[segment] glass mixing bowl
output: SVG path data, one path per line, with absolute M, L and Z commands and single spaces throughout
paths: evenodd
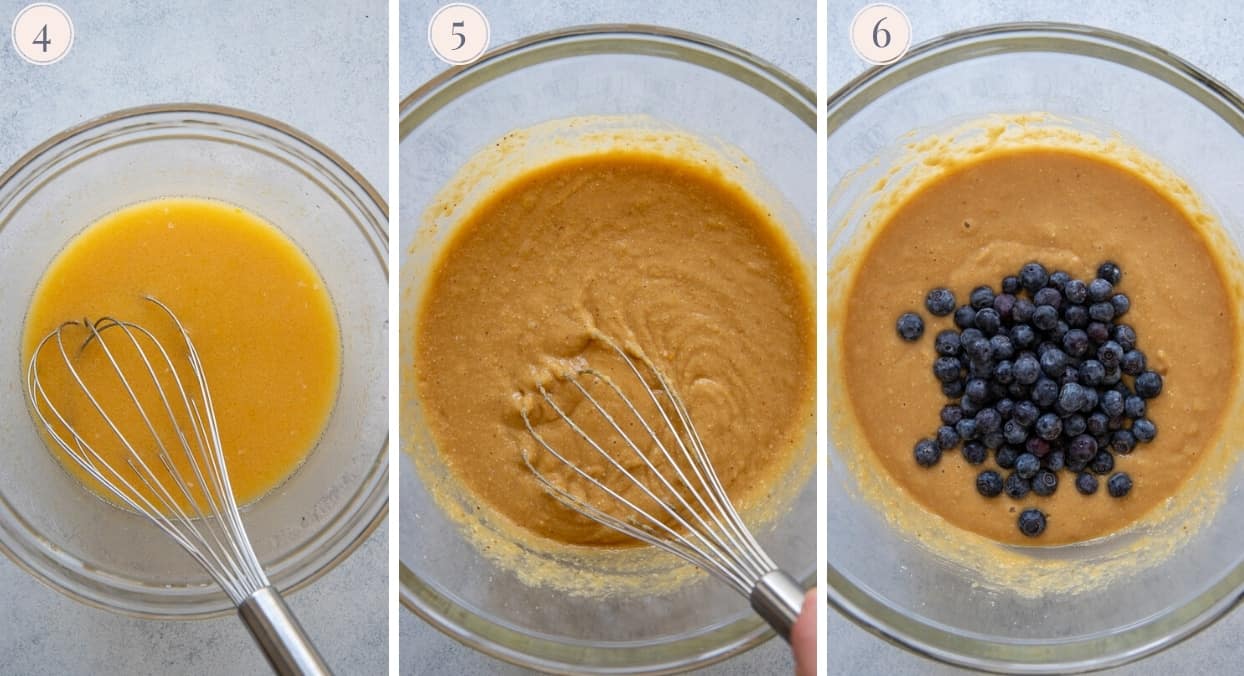
M 1016 24 L 986 27 L 952 34 L 921 45 L 895 65 L 869 71 L 833 95 L 828 102 L 829 256 L 831 267 L 860 224 L 862 213 L 848 208 L 871 189 L 903 143 L 993 113 L 1050 112 L 1096 135 L 1117 134 L 1186 179 L 1219 218 L 1237 251 L 1244 242 L 1244 193 L 1237 159 L 1244 153 L 1244 101 L 1212 78 L 1164 51 L 1129 37 L 1078 25 Z M 1223 480 L 1224 504 L 1184 545 L 1159 564 L 1091 590 L 1029 599 L 978 584 L 969 570 L 940 558 L 890 528 L 885 518 L 860 495 L 845 454 L 831 439 L 827 450 L 828 580 L 830 603 L 861 626 L 918 653 L 963 666 L 1017 673 L 1069 672 L 1116 665 L 1161 650 L 1200 630 L 1233 607 L 1244 590 L 1244 533 L 1235 522 L 1244 507 L 1240 462 Z M 1076 561 L 1085 556 L 1109 556 L 1113 548 L 1126 546 L 1127 538 L 1114 538 L 1088 546 L 1054 548 L 1038 555 Z M 830 381 L 828 406 L 831 430 L 843 390 Z
M 387 512 L 387 207 L 372 187 L 346 162 L 305 135 L 281 123 L 242 111 L 206 105 L 163 105 L 119 111 L 61 133 L 29 152 L 0 177 L 0 280 L 5 321 L 0 324 L 0 465 L 0 546 L 13 561 L 50 586 L 82 602 L 133 615 L 164 618 L 203 617 L 232 610 L 231 601 L 181 549 L 139 515 L 107 505 L 72 479 L 46 449 L 27 411 L 20 348 L 24 314 L 33 290 L 49 262 L 76 232 L 123 206 L 162 197 L 204 197 L 235 204 L 266 219 L 289 235 L 316 265 L 333 298 L 342 334 L 342 378 L 336 404 L 320 442 L 292 478 L 244 510 L 244 523 L 260 559 L 274 585 L 286 591 L 309 583 L 349 555 L 378 525 Z
M 510 131 L 572 116 L 645 114 L 703 138 L 723 141 L 743 151 L 798 215 L 785 227 L 807 261 L 815 261 L 815 106 L 812 92 L 780 71 L 734 48 L 697 36 L 641 26 L 597 26 L 538 35 L 501 48 L 468 67 L 451 69 L 406 98 L 400 109 L 401 247 L 401 311 L 407 319 L 416 309 L 420 287 L 447 232 L 420 233 L 421 220 L 431 199 L 477 151 Z M 649 673 L 675 671 L 720 660 L 773 636 L 742 598 L 710 579 L 701 579 L 671 594 L 584 599 L 526 585 L 513 574 L 479 553 L 440 509 L 422 481 L 408 453 L 400 453 L 400 584 L 402 604 L 452 637 L 496 657 L 542 670 L 578 673 Z M 788 513 L 757 535 L 777 561 L 796 577 L 812 583 L 815 554 L 815 481 L 809 475 Z M 419 407 L 407 378 L 402 378 L 402 445 L 432 443 L 419 422 Z M 413 372 L 411 336 L 402 336 L 400 373 Z

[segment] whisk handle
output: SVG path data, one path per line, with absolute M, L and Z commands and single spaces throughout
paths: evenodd
M 281 676 L 330 676 L 331 672 L 276 589 L 270 586 L 258 590 L 238 605 L 238 613 L 267 658 L 274 671 Z
M 776 570 L 761 577 L 753 588 L 749 596 L 752 608 L 784 639 L 789 642 L 792 629 L 803 603 L 804 591 L 801 585 L 784 571 Z

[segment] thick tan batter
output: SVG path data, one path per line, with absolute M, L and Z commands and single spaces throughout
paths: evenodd
M 1236 375 L 1237 310 L 1224 282 L 1221 264 L 1199 230 L 1172 199 L 1130 171 L 1107 160 L 1069 150 L 1026 149 L 991 154 L 971 162 L 924 187 L 894 212 L 862 255 L 849 293 L 841 345 L 848 396 L 867 442 L 895 486 L 954 525 L 1003 542 L 1034 545 L 1016 529 L 1016 517 L 1023 508 L 1038 507 L 1048 515 L 1048 528 L 1037 544 L 1050 545 L 1093 539 L 1125 527 L 1177 492 L 1219 434 Z M 926 292 L 937 285 L 951 287 L 962 304 L 975 285 L 994 285 L 1031 259 L 1089 280 L 1099 261 L 1116 260 L 1125 272 L 1120 290 L 1130 296 L 1133 307 L 1124 320 L 1135 328 L 1150 367 L 1163 375 L 1166 387 L 1147 409 L 1160 430 L 1155 441 L 1116 459 L 1116 468 L 1132 475 L 1136 485 L 1127 497 L 1113 500 L 1104 489 L 1087 498 L 1076 491 L 1070 473 L 1060 471 L 1058 491 L 1051 497 L 985 498 L 976 493 L 974 477 L 983 468 L 966 464 L 958 450 L 945 453 L 939 465 L 927 470 L 915 465 L 911 447 L 938 427 L 938 411 L 947 402 L 930 370 L 935 357 L 932 336 L 953 324 L 950 317 L 932 318 L 922 308 Z M 925 338 L 913 344 L 900 340 L 893 329 L 897 316 L 912 309 L 926 317 Z
M 729 494 L 743 508 L 764 501 L 789 465 L 811 418 L 814 381 L 814 309 L 807 277 L 789 244 L 768 215 L 736 187 L 726 184 L 714 170 L 655 155 L 621 151 L 561 161 L 519 177 L 478 206 L 463 222 L 438 261 L 424 296 L 416 330 L 415 376 L 428 427 L 445 462 L 478 500 L 522 528 L 566 544 L 615 545 L 633 542 L 562 507 L 543 491 L 521 459 L 525 448 L 539 469 L 577 492 L 590 490 L 535 445 L 518 414 L 538 382 L 544 383 L 597 435 L 604 430 L 554 374 L 583 360 L 610 372 L 620 363 L 592 334 L 594 329 L 641 348 L 666 372 L 684 399 Z M 542 406 L 532 410 L 541 430 L 562 452 L 596 472 L 604 465 Z M 614 473 L 609 485 L 623 487 Z

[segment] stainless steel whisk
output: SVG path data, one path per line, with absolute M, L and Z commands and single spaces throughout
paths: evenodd
M 208 384 L 197 350 L 182 323 L 169 307 L 153 297 L 145 297 L 165 312 L 183 341 L 185 362 L 179 362 L 146 327 L 109 317 L 65 323 L 41 340 L 31 357 L 26 374 L 27 393 L 33 414 L 52 440 L 86 472 L 121 502 L 159 527 L 208 572 L 235 604 L 241 617 L 277 674 L 327 674 L 331 673 L 276 589 L 271 586 L 250 544 L 232 492 Z M 81 394 L 127 452 L 126 464 L 138 481 L 108 463 L 53 400 Z M 128 395 L 124 401 L 101 401 L 79 372 L 74 361 L 91 346 L 101 351 L 110 374 Z M 40 377 L 42 368 L 65 367 L 79 392 L 49 392 Z M 123 430 L 116 418 L 123 407 L 133 407 L 142 423 Z M 74 327 L 86 330 L 85 342 L 67 348 L 66 331 Z M 164 472 L 155 471 L 141 456 L 140 449 L 156 450 Z M 179 452 L 191 469 L 189 477 L 177 469 L 172 458 Z M 127 372 L 117 355 L 136 355 L 138 360 Z M 56 352 L 41 366 L 40 353 L 54 345 Z M 150 395 L 141 397 L 134 386 L 151 386 Z M 180 363 L 193 376 L 182 381 Z
M 604 335 L 596 336 L 618 355 L 641 385 L 657 412 L 649 421 L 612 378 L 586 365 L 559 375 L 577 389 L 623 443 L 609 444 L 593 438 L 564 410 L 541 383 L 536 386 L 542 398 L 565 424 L 622 478 L 657 505 L 650 513 L 555 449 L 533 426 L 526 406 L 521 412 L 527 430 L 542 448 L 609 499 L 624 507 L 629 516 L 625 520 L 606 512 L 559 485 L 537 469 L 525 449 L 522 458 L 546 491 L 562 504 L 596 522 L 671 553 L 704 570 L 748 598 L 753 609 L 787 641 L 804 599 L 802 587 L 787 573 L 779 569 L 755 539 L 728 498 L 684 403 L 659 369 L 640 353 L 633 358 L 617 343 Z M 579 380 L 586 377 L 605 385 L 617 398 L 620 412 L 642 428 L 642 432 L 627 434 L 618 418 Z M 632 452 L 652 479 L 645 480 L 626 468 L 615 452 Z M 640 441 L 651 441 L 649 454 L 642 450 Z M 669 432 L 665 441 L 657 431 Z M 649 385 L 649 377 L 657 383 L 656 389 Z M 649 373 L 646 378 L 636 361 Z

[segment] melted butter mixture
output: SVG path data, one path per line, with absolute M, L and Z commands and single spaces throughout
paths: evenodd
M 566 509 L 542 489 L 524 462 L 524 451 L 542 473 L 602 507 L 606 505 L 585 482 L 537 447 L 523 423 L 519 410 L 530 406 L 535 424 L 557 449 L 626 496 L 641 500 L 633 486 L 605 470 L 601 460 L 530 394 L 542 383 L 597 438 L 609 437 L 602 423 L 556 375 L 585 363 L 618 376 L 619 361 L 597 337 L 600 332 L 643 352 L 664 371 L 687 405 L 725 487 L 742 512 L 772 496 L 804 437 L 812 408 L 815 354 L 814 307 L 808 282 L 791 247 L 767 213 L 711 168 L 649 153 L 618 151 L 556 161 L 523 174 L 486 198 L 468 214 L 441 253 L 422 298 L 415 331 L 415 379 L 425 421 L 448 468 L 480 502 L 526 532 L 571 545 L 620 546 L 634 542 Z M 634 401 L 642 395 L 636 382 L 616 378 Z M 622 517 L 627 512 L 610 504 L 609 511 Z
M 859 260 L 857 274 L 848 295 L 842 342 L 848 396 L 870 447 L 895 484 L 930 511 L 957 526 L 1005 543 L 1053 545 L 1097 538 L 1128 526 L 1177 492 L 1218 437 L 1228 401 L 1222 387 L 1236 381 L 1237 307 L 1220 272 L 1217 255 L 1177 202 L 1143 178 L 1113 162 L 1081 152 L 1037 148 L 998 153 L 958 167 L 920 189 L 891 214 Z M 937 285 L 951 288 L 962 303 L 976 284 L 994 285 L 1031 259 L 1089 280 L 1099 261 L 1116 260 L 1125 272 L 1120 291 L 1130 295 L 1133 309 L 1121 320 L 1135 327 L 1150 366 L 1165 378 L 1163 395 L 1149 402 L 1148 415 L 1160 428 L 1156 440 L 1116 459 L 1116 471 L 1128 471 L 1136 485 L 1125 499 L 1112 499 L 1103 488 L 1090 497 L 1076 492 L 1071 473 L 1059 472 L 1060 488 L 1051 497 L 985 498 L 976 491 L 974 477 L 984 466 L 970 466 L 956 449 L 929 471 L 914 465 L 912 445 L 938 427 L 938 410 L 947 402 L 930 370 L 934 355 L 932 336 L 953 324 L 951 318 L 931 318 L 923 310 L 924 295 Z M 924 338 L 914 343 L 902 342 L 893 331 L 896 316 L 913 309 L 928 317 Z M 1023 537 L 1014 524 L 1019 511 L 1036 506 L 1048 515 L 1048 529 L 1038 540 Z
M 340 338 L 334 309 L 321 277 L 300 249 L 273 226 L 235 206 L 195 199 L 166 199 L 134 205 L 104 218 L 78 234 L 52 262 L 33 295 L 24 325 L 23 364 L 28 362 L 37 343 L 64 321 L 107 316 L 136 323 L 154 332 L 176 363 L 185 363 L 185 351 L 166 314 L 142 297 L 150 294 L 169 306 L 186 326 L 202 361 L 210 387 L 233 491 L 240 504 L 256 500 L 290 477 L 315 445 L 333 408 L 340 376 Z M 126 452 L 74 384 L 53 345 L 41 353 L 40 377 L 54 402 L 111 467 L 118 467 L 135 486 L 142 485 L 125 464 Z M 75 364 L 122 430 L 138 442 L 143 459 L 170 487 L 174 485 L 163 469 L 137 410 L 121 403 L 130 401 L 100 350 L 89 347 L 75 357 Z M 105 333 L 141 400 L 158 412 L 154 388 L 120 332 Z M 54 452 L 64 466 L 94 491 L 113 499 L 58 447 Z M 86 337 L 85 330 L 66 331 L 66 348 L 74 352 Z M 181 475 L 193 477 L 189 463 L 179 451 L 170 453 Z M 172 393 L 169 370 L 158 369 L 161 384 Z M 174 441 L 171 424 L 158 427 L 164 439 Z M 178 369 L 181 378 L 191 378 L 189 368 Z M 188 422 L 179 418 L 180 426 L 189 434 Z

